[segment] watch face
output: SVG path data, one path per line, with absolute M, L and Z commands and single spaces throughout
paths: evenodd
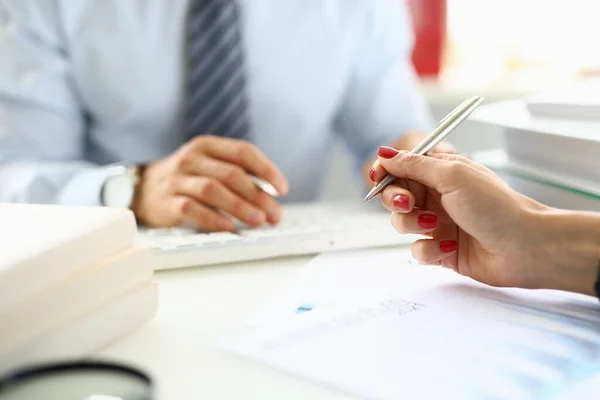
M 128 174 L 120 174 L 108 178 L 104 185 L 102 193 L 102 200 L 104 205 L 109 207 L 124 208 L 129 208 L 133 199 L 135 187 L 133 178 Z

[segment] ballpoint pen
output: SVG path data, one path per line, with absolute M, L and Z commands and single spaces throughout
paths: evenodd
M 263 191 L 272 197 L 276 197 L 275 198 L 279 197 L 279 193 L 275 187 L 271 184 L 265 180 L 255 176 L 256 175 L 250 175 L 251 178 L 256 186 Z
M 434 130 L 426 138 L 409 152 L 413 154 L 424 155 L 441 141 L 461 123 L 468 117 L 483 100 L 481 96 L 475 96 L 466 100 L 440 121 Z M 397 179 L 394 175 L 387 174 L 377 185 L 372 188 L 363 201 L 365 202 L 369 201 L 380 193 L 390 184 Z

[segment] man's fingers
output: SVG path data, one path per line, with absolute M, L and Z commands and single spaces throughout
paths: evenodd
M 172 215 L 173 219 L 182 222 L 186 221 L 193 223 L 202 229 L 208 231 L 232 231 L 234 228 L 234 223 L 230 219 L 211 209 L 198 203 L 195 199 L 189 196 L 181 195 L 171 197 L 169 210 Z
M 213 178 L 220 182 L 228 188 L 234 193 L 240 196 L 266 213 L 268 222 L 274 224 L 280 222 L 282 215 L 282 211 L 281 207 L 276 200 L 259 188 L 245 170 L 238 166 L 233 164 L 206 156 L 198 158 L 194 165 L 190 167 L 190 172 L 196 175 Z
M 251 226 L 260 226 L 265 222 L 266 218 L 265 212 L 248 202 L 231 191 L 220 182 L 212 178 L 188 175 L 176 179 L 174 192 L 191 197 L 198 202 L 224 211 Z
M 253 145 L 249 142 L 237 139 L 223 138 L 206 136 L 200 137 L 191 145 L 207 155 L 235 165 L 239 166 L 250 173 L 271 183 L 278 191 L 282 195 L 286 195 L 289 190 L 289 186 L 285 177 L 273 163 Z

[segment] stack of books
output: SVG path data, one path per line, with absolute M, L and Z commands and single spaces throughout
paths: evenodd
M 157 290 L 153 282 L 153 268 L 150 250 L 136 246 L 136 220 L 129 210 L 94 207 L 71 207 L 44 205 L 0 204 L 0 374 L 14 369 L 43 363 L 70 360 L 82 358 L 133 331 L 154 317 L 157 309 Z
M 589 89 L 598 86 L 598 94 L 594 97 L 580 86 L 533 96 L 529 98 L 496 103 L 481 108 L 473 113 L 473 119 L 483 124 L 481 129 L 485 133 L 485 125 L 499 126 L 503 133 L 503 147 L 474 154 L 474 159 L 499 173 L 514 189 L 547 205 L 567 209 L 600 211 L 600 86 L 591 84 Z

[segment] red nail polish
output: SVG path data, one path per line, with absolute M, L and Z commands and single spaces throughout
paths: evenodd
M 393 197 L 393 206 L 397 208 L 403 210 L 408 210 L 409 206 L 409 197 L 405 195 L 399 194 Z
M 385 146 L 381 146 L 378 150 L 378 155 L 381 157 L 388 159 L 392 158 L 398 154 L 398 150 Z
M 374 182 L 375 169 L 373 168 L 372 168 L 369 173 L 369 178 L 372 179 L 370 180 Z
M 432 214 L 421 214 L 420 216 L 419 214 L 417 221 L 420 227 L 421 227 L 425 229 L 432 229 L 436 227 L 438 223 L 438 218 L 436 215 Z
M 440 251 L 446 253 L 452 252 L 458 249 L 458 242 L 454 240 L 445 240 L 440 242 L 439 247 Z

